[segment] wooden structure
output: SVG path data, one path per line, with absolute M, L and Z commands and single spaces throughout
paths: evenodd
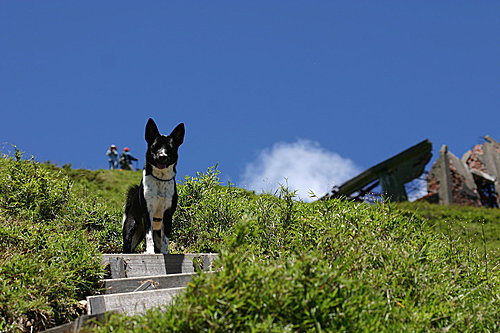
M 430 160 L 432 156 L 432 144 L 429 140 L 425 140 L 388 159 L 370 168 L 339 186 L 334 188 L 331 193 L 321 199 L 344 198 L 358 200 L 362 200 L 364 196 L 376 187 L 380 185 L 382 189 L 382 196 L 386 199 L 393 201 L 408 201 L 405 184 L 420 176 L 423 172 L 426 165 Z

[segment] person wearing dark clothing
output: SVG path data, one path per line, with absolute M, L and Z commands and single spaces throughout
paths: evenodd
M 120 163 L 121 169 L 126 170 L 133 170 L 132 165 L 132 161 L 138 161 L 138 159 L 134 157 L 130 154 L 130 149 L 127 147 L 125 147 L 120 157 Z

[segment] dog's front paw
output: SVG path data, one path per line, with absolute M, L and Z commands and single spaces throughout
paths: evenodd
M 146 254 L 155 254 L 154 247 L 150 247 L 152 248 L 147 248 L 145 252 L 143 253 Z

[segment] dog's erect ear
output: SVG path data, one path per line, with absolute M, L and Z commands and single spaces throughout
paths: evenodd
M 178 124 L 176 127 L 169 136 L 173 138 L 174 142 L 177 146 L 179 146 L 183 143 L 184 139 L 185 132 L 185 128 L 183 123 Z
M 156 124 L 155 123 L 153 119 L 149 118 L 149 119 L 146 126 L 145 135 L 145 140 L 150 144 L 154 142 L 154 141 L 160 134 Z

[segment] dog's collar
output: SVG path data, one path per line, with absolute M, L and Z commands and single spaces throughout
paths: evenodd
M 152 171 L 150 174 L 150 175 L 157 180 L 167 182 L 172 180 L 175 179 L 175 175 L 172 177 L 168 179 L 163 179 L 156 177 L 153 173 Z

